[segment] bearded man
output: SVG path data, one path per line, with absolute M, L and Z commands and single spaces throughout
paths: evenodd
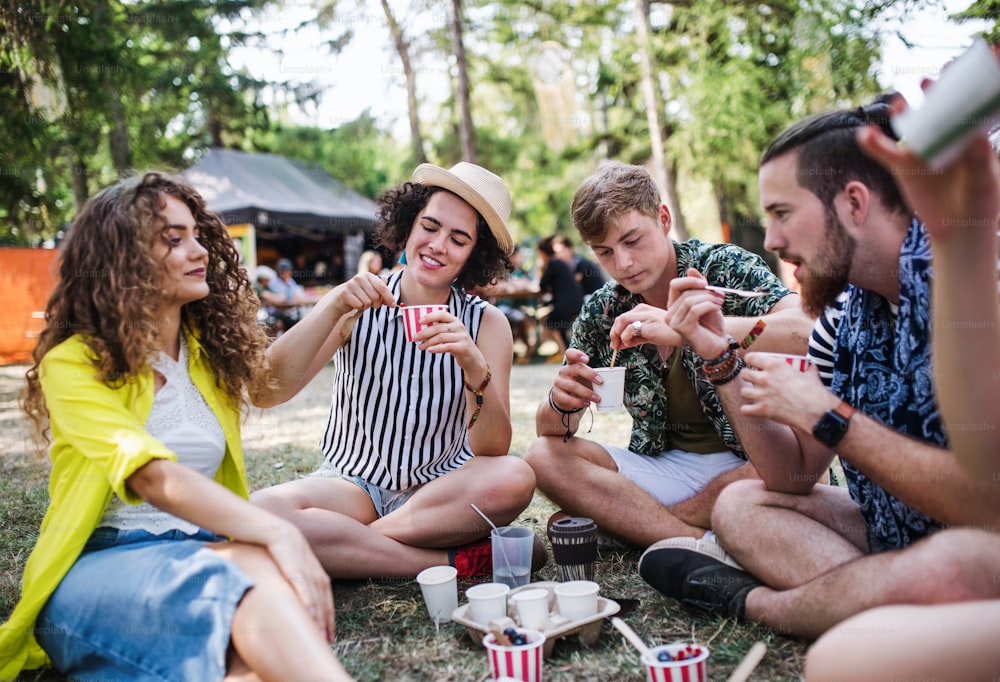
M 996 482 L 966 476 L 949 449 L 946 428 L 938 410 L 931 364 L 930 245 L 926 229 L 901 196 L 892 174 L 862 152 L 856 140 L 859 130 L 872 124 L 893 137 L 886 100 L 868 106 L 817 115 L 796 123 L 778 137 L 765 152 L 759 171 L 760 198 L 768 220 L 765 246 L 794 266 L 805 308 L 819 317 L 809 345 L 810 369 L 800 373 L 782 359 L 751 352 L 726 377 L 716 391 L 761 480 L 734 481 L 719 494 L 711 519 L 716 538 L 743 571 L 698 548 L 664 540 L 651 546 L 639 560 L 640 575 L 658 590 L 690 606 L 766 625 L 785 633 L 812 639 L 848 617 L 872 607 L 893 604 L 932 604 L 996 597 L 995 557 L 975 549 L 982 531 L 966 530 L 936 534 L 943 526 L 990 526 L 1000 505 Z M 673 281 L 668 309 L 672 326 L 710 366 L 729 351 L 718 303 L 697 272 Z M 816 485 L 839 453 L 848 487 Z

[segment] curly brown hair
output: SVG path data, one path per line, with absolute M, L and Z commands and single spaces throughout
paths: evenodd
M 207 279 L 209 295 L 182 307 L 182 325 L 200 333 L 200 341 L 212 365 L 219 384 L 237 407 L 247 403 L 247 390 L 268 381 L 265 351 L 270 339 L 257 321 L 259 302 L 224 222 L 207 208 L 202 197 L 182 180 L 152 171 L 138 177 L 125 180 L 93 196 L 80 211 L 59 250 L 59 280 L 47 304 L 45 314 L 46 326 L 33 353 L 34 364 L 26 373 L 27 385 L 22 395 L 22 407 L 35 424 L 36 434 L 43 443 L 48 441 L 48 414 L 39 379 L 39 365 L 48 351 L 79 333 L 93 352 L 96 374 L 111 385 L 120 386 L 127 378 L 146 370 L 158 347 L 157 328 L 158 304 L 164 294 L 159 287 L 164 264 L 153 256 L 153 248 L 164 222 L 161 210 L 164 195 L 172 196 L 188 205 L 199 229 L 201 245 L 208 251 Z
M 386 191 L 378 199 L 379 208 L 377 213 L 379 224 L 375 234 L 376 241 L 394 254 L 403 249 L 418 216 L 434 193 L 441 191 L 449 191 L 439 187 L 422 185 L 417 183 L 405 182 L 397 187 Z M 477 241 L 469 258 L 456 280 L 454 285 L 464 291 L 472 290 L 491 284 L 506 277 L 514 268 L 509 256 L 503 251 L 482 216 L 477 213 Z

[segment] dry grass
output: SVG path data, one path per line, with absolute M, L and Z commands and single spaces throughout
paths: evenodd
M 461 626 L 449 623 L 436 630 L 427 617 L 418 586 L 413 581 L 336 582 L 337 651 L 349 671 L 360 680 L 487 680 L 488 670 L 482 646 L 474 642 Z M 799 680 L 805 645 L 758 627 L 748 627 L 729 620 L 688 615 L 676 602 L 665 599 L 637 576 L 637 551 L 603 551 L 596 576 L 606 597 L 639 600 L 639 605 L 625 619 L 650 644 L 683 639 L 697 641 L 711 648 L 710 671 L 712 680 L 724 680 L 756 640 L 765 641 L 769 652 L 752 678 L 756 680 Z M 25 366 L 0 367 L 0 511 L 0 621 L 8 615 L 16 599 L 22 566 L 32 545 L 47 498 L 45 460 L 29 454 L 23 437 L 27 430 L 25 420 L 17 410 L 16 399 Z M 249 477 L 253 488 L 291 480 L 316 466 L 318 441 L 327 412 L 330 382 L 329 368 L 289 404 L 249 416 L 244 431 Z M 574 635 L 558 641 L 545 667 L 545 678 L 551 682 L 579 680 L 640 680 L 646 677 L 631 646 L 606 622 L 595 646 L 584 646 Z M 513 454 L 522 455 L 534 434 L 534 412 L 557 371 L 557 365 L 515 366 L 512 381 Z M 631 422 L 622 412 L 596 415 L 589 439 L 625 443 Z M 538 494 L 517 523 L 541 531 L 554 506 Z M 51 672 L 29 672 L 18 679 L 40 682 L 65 679 Z M 536 580 L 558 580 L 551 562 L 536 576 Z

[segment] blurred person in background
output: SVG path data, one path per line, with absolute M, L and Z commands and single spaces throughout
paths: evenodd
M 575 248 L 572 240 L 564 235 L 556 235 L 553 239 L 553 249 L 556 256 L 567 263 L 572 267 L 576 277 L 580 283 L 583 291 L 584 301 L 585 303 L 592 294 L 603 286 L 606 281 L 605 273 L 599 265 L 575 253 Z
M 583 304 L 583 291 L 580 283 L 569 264 L 556 256 L 554 247 L 555 237 L 547 237 L 540 240 L 537 247 L 540 260 L 540 269 L 539 288 L 546 300 L 548 311 L 541 322 L 544 329 L 540 343 L 551 338 L 557 345 L 557 351 L 548 359 L 552 362 L 562 362 L 565 353 L 568 348 L 573 324 Z

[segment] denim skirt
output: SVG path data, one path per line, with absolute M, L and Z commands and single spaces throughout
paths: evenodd
M 175 530 L 156 536 L 145 531 L 99 528 L 93 533 L 84 550 L 45 605 L 36 622 L 35 637 L 59 671 L 77 680 L 147 680 L 152 681 L 223 680 L 233 618 L 237 605 L 253 582 L 236 564 L 222 558 L 205 544 L 225 539 L 204 530 L 192 535 Z

